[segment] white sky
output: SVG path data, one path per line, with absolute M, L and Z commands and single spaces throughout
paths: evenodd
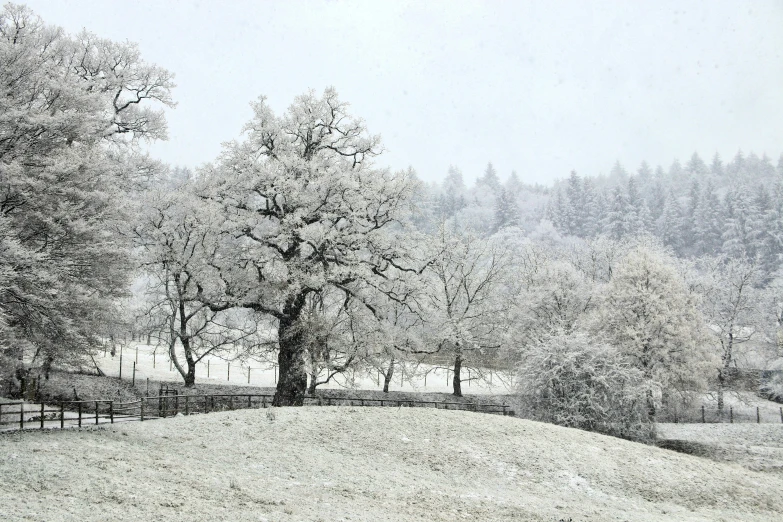
M 152 154 L 170 163 L 194 167 L 217 157 L 221 142 L 238 137 L 242 125 L 251 118 L 250 101 L 265 93 L 272 107 L 282 112 L 298 93 L 333 85 L 373 133 L 381 133 L 387 151 L 377 162 L 395 169 L 413 166 L 424 180 L 441 180 L 451 163 L 461 168 L 467 181 L 476 178 L 491 160 L 503 179 L 514 169 L 524 182 L 545 182 L 568 175 L 572 168 L 585 175 L 608 171 L 616 159 L 635 169 L 641 160 L 668 165 L 676 157 L 684 161 L 697 150 L 707 162 L 716 151 L 729 160 L 737 151 L 767 153 L 776 161 L 783 149 L 783 0 L 685 2 L 681 1 L 552 1 L 434 2 L 322 1 L 130 2 L 74 0 L 24 1 L 47 22 L 75 32 L 83 27 L 105 38 L 138 42 L 144 59 L 175 72 L 177 108 L 168 112 L 170 141 L 152 146 Z

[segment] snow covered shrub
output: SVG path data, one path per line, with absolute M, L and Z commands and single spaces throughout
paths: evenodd
M 646 407 L 647 393 L 651 384 L 645 381 L 642 371 L 632 367 L 616 349 L 599 342 L 593 342 L 582 332 L 567 334 L 561 333 L 528 350 L 518 368 L 518 392 L 528 410 L 527 414 L 533 419 L 639 441 L 650 441 L 654 436 L 654 425 Z

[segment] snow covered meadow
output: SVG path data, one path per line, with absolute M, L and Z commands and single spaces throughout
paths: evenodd
M 304 407 L 227 412 L 121 425 L 103 429 L 47 433 L 39 432 L 0 436 L 0 517 L 4 520 L 138 520 L 150 519 L 266 521 L 371 520 L 408 521 L 464 520 L 595 521 L 618 520 L 651 521 L 768 521 L 783 518 L 783 477 L 581 431 L 534 422 L 475 413 L 409 408 Z

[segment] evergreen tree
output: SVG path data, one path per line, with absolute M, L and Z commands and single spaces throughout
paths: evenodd
M 494 231 L 497 231 L 503 228 L 513 226 L 518 226 L 520 219 L 520 213 L 516 202 L 516 198 L 505 188 L 501 188 L 496 201 Z
M 617 183 L 625 183 L 628 177 L 628 173 L 622 165 L 618 159 L 613 166 L 610 172 L 609 176 L 611 180 Z
M 603 233 L 615 240 L 620 240 L 628 235 L 630 226 L 628 216 L 629 205 L 627 196 L 621 186 L 616 186 L 611 192 L 610 199 L 606 215 L 603 220 L 602 227 Z
M 671 180 L 675 183 L 683 177 L 684 171 L 679 161 L 680 160 L 675 159 L 669 169 L 668 173 Z
M 584 237 L 584 232 L 583 228 L 585 212 L 582 179 L 577 175 L 576 171 L 572 170 L 568 182 L 566 189 L 566 198 L 567 200 L 563 218 L 565 227 L 564 232 L 568 235 Z
M 720 202 L 714 190 L 712 183 L 708 181 L 700 197 L 694 213 L 694 226 L 693 233 L 695 240 L 694 250 L 697 255 L 705 254 L 710 255 L 716 254 L 720 251 L 722 228 L 720 206 Z
M 476 185 L 486 187 L 494 194 L 498 194 L 501 188 L 501 184 L 497 172 L 491 162 L 489 162 L 482 176 L 477 179 Z
M 724 199 L 725 214 L 722 238 L 723 240 L 722 251 L 731 258 L 749 260 L 755 258 L 755 244 L 753 240 L 753 231 L 751 227 L 753 220 L 752 216 L 755 212 L 752 199 L 744 188 L 738 187 L 728 192 Z
M 603 217 L 603 200 L 597 192 L 594 185 L 592 178 L 586 176 L 583 180 L 583 186 L 582 191 L 584 210 L 584 221 L 582 226 L 583 236 L 589 238 L 597 236 L 601 230 L 601 221 Z
M 637 187 L 636 177 L 632 176 L 628 178 L 627 191 L 627 207 L 625 211 L 626 227 L 629 234 L 637 234 L 645 231 L 645 224 L 644 219 L 649 220 L 649 211 L 643 211 L 644 203 Z M 641 215 L 646 213 L 646 216 Z
M 506 182 L 505 187 L 511 196 L 515 198 L 521 193 L 524 187 L 518 177 L 517 172 L 512 170 L 510 175 Z
M 660 179 L 656 179 L 650 191 L 650 197 L 647 205 L 650 212 L 651 223 L 656 223 L 660 217 L 662 215 L 666 199 L 666 194 L 663 188 L 663 184 Z
M 719 153 L 716 152 L 713 158 L 710 168 L 711 173 L 715 176 L 719 178 L 724 176 L 724 167 L 721 159 Z
M 686 171 L 690 174 L 700 179 L 706 177 L 709 173 L 709 169 L 705 163 L 698 154 L 699 153 L 694 152 L 691 158 L 686 166 Z
M 459 169 L 453 166 L 449 166 L 448 173 L 443 183 L 443 190 L 438 201 L 438 215 L 441 222 L 454 216 L 466 206 L 465 194 L 466 190 L 462 173 Z
M 670 247 L 677 253 L 681 252 L 682 240 L 682 208 L 675 193 L 670 190 L 664 205 L 663 211 L 658 221 L 658 235 L 666 246 Z

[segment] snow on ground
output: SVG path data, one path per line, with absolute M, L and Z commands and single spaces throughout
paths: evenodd
M 734 462 L 752 470 L 771 472 L 776 473 L 783 478 L 783 424 L 658 424 L 657 431 L 659 440 L 679 440 L 703 446 L 705 455 L 718 461 L 727 462 Z
M 229 361 L 216 357 L 206 357 L 197 366 L 196 374 L 197 382 L 219 384 L 248 384 L 248 367 L 250 371 L 249 385 L 267 387 L 274 387 L 276 383 L 276 370 L 274 364 L 266 361 L 252 360 L 241 363 L 237 360 Z M 154 381 L 181 383 L 182 379 L 176 369 L 171 364 L 165 347 L 135 343 L 123 349 L 122 374 L 123 379 L 132 379 L 133 363 L 138 359 L 136 366 L 136 385 L 142 388 L 147 378 Z M 415 375 L 396 370 L 390 389 L 394 391 L 418 391 L 450 393 L 452 373 L 440 368 L 425 365 L 421 365 Z M 471 394 L 504 394 L 509 392 L 509 381 L 507 375 L 493 372 L 491 383 L 475 379 L 463 383 L 463 392 Z M 338 376 L 326 385 L 320 385 L 319 389 L 349 388 L 366 389 L 383 389 L 383 378 L 377 375 L 367 376 L 357 376 L 353 385 L 347 382 L 344 376 Z M 109 352 L 100 352 L 95 360 L 99 366 L 107 375 L 117 377 L 120 369 L 120 354 L 119 349 L 113 358 Z M 476 376 L 463 369 L 463 378 L 468 379 Z
M 534 422 L 475 413 L 414 408 L 305 407 L 268 410 L 245 410 L 122 425 L 100 430 L 21 433 L 0 436 L 0 520 L 98 520 L 367 521 L 542 520 L 605 521 L 609 520 L 766 521 L 783 519 L 783 477 L 590 433 Z

